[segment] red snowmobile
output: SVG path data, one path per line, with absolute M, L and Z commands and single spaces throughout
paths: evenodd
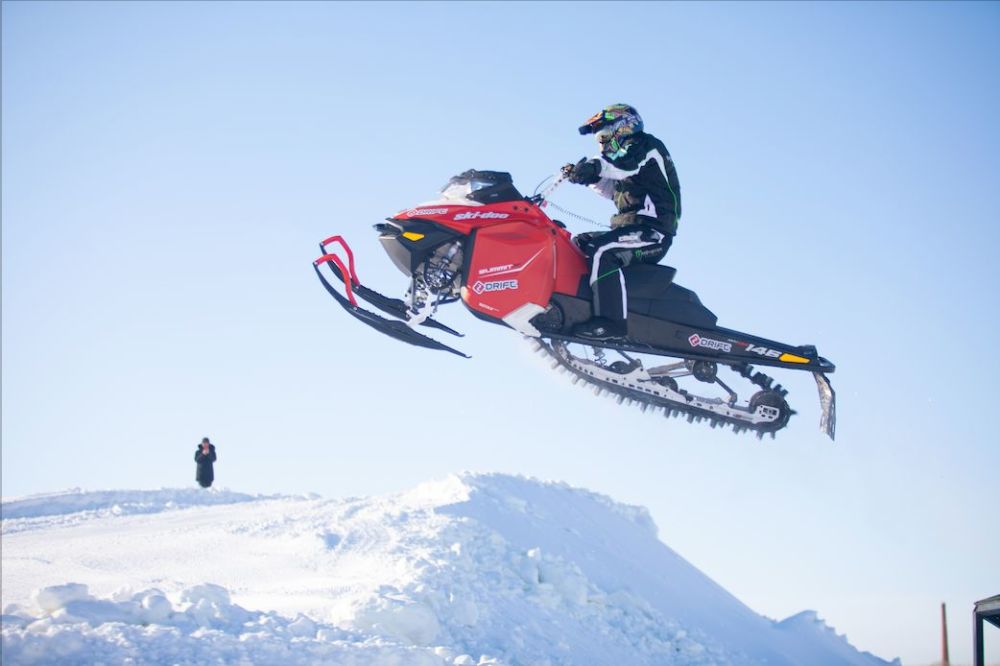
M 835 426 L 835 394 L 826 376 L 836 368 L 810 345 L 792 346 L 717 326 L 717 319 L 693 292 L 674 283 L 675 268 L 661 265 L 636 265 L 625 268 L 627 291 L 627 335 L 624 339 L 598 342 L 576 338 L 570 333 L 574 325 L 591 317 L 591 294 L 586 257 L 563 224 L 545 215 L 546 197 L 560 180 L 541 195 L 522 197 L 507 173 L 469 170 L 449 180 L 437 200 L 404 210 L 375 226 L 382 244 L 396 266 L 411 280 L 404 299 L 391 299 L 367 288 L 358 281 L 351 249 L 341 236 L 332 236 L 319 244 L 323 253 L 313 267 L 328 292 L 353 316 L 385 334 L 417 346 L 466 355 L 416 330 L 421 327 L 461 335 L 430 317 L 439 306 L 460 300 L 480 319 L 507 326 L 532 339 L 538 350 L 580 380 L 644 408 L 662 408 L 666 414 L 755 432 L 760 436 L 783 429 L 793 413 L 785 399 L 787 391 L 767 376 L 752 369 L 751 364 L 812 372 L 818 387 L 822 411 L 820 428 L 833 439 Z M 755 393 L 745 402 L 718 374 L 725 366 L 754 386 Z M 699 395 L 693 391 L 699 384 L 714 385 L 716 397 Z M 389 319 L 358 306 L 358 297 L 393 318 Z M 343 293 L 324 276 L 323 266 L 343 284 Z M 655 364 L 639 356 L 667 357 L 665 364 Z

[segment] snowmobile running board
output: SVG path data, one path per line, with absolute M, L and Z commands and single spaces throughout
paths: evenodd
M 312 263 L 317 276 L 330 295 L 351 315 L 375 329 L 393 338 L 416 346 L 449 352 L 467 358 L 471 358 L 465 354 L 416 331 L 403 320 L 408 318 L 408 308 L 401 299 L 391 299 L 362 285 L 355 272 L 353 252 L 341 236 L 333 236 L 320 243 L 320 248 L 324 254 Z M 335 276 L 344 284 L 346 296 L 333 286 L 319 269 L 322 264 L 327 265 Z M 391 320 L 359 307 L 357 302 L 356 295 L 373 305 L 380 310 L 399 319 Z M 462 334 L 439 322 L 428 318 L 420 324 L 461 337 Z M 338 242 L 347 254 L 348 263 L 346 267 L 341 258 L 335 254 L 328 252 L 327 246 Z

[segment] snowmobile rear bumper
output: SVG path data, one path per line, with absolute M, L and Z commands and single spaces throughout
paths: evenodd
M 355 271 L 353 253 L 342 237 L 334 236 L 323 241 L 320 246 L 324 254 L 313 262 L 314 271 L 326 290 L 349 314 L 380 332 L 398 340 L 417 346 L 437 350 L 446 351 L 467 358 L 465 354 L 418 332 L 399 319 L 391 320 L 359 307 L 355 296 L 359 296 L 383 312 L 402 319 L 408 319 L 406 304 L 400 299 L 391 299 L 360 284 Z M 326 278 L 320 270 L 320 266 L 326 264 L 333 274 L 343 283 L 345 292 L 341 294 Z M 462 337 L 460 333 L 441 323 L 428 318 L 420 324 L 437 329 Z M 338 243 L 347 254 L 348 262 L 346 267 L 339 256 L 327 252 L 327 245 Z

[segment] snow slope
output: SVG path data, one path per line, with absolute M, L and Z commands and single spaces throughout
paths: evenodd
M 563 485 L 501 475 L 460 474 L 395 496 L 339 500 L 314 497 L 268 497 L 200 490 L 73 492 L 4 501 L 2 508 L 3 664 L 68 663 L 437 664 L 789 664 L 874 666 L 888 662 L 857 650 L 809 611 L 777 623 L 756 614 L 660 542 L 646 509 L 616 503 L 607 497 Z

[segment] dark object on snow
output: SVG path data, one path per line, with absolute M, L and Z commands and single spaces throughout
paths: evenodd
M 206 436 L 196 450 L 194 458 L 197 464 L 196 480 L 203 488 L 207 488 L 211 486 L 214 480 L 214 473 L 213 464 L 217 459 L 215 447 Z

